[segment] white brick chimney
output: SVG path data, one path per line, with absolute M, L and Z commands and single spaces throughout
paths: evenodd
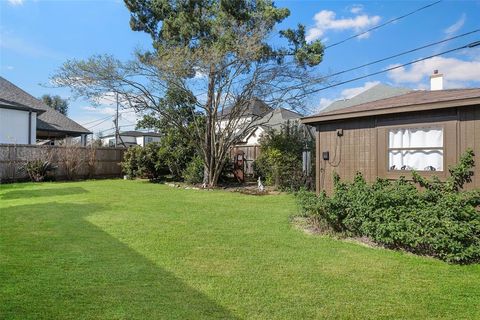
M 438 71 L 439 70 L 434 70 L 433 74 L 430 77 L 431 91 L 442 90 L 443 90 L 443 74 L 439 74 Z

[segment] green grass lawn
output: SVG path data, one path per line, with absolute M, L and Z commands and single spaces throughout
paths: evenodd
M 427 318 L 480 319 L 480 265 L 460 266 L 400 252 L 369 248 L 328 238 L 308 235 L 292 227 L 288 218 L 297 211 L 292 196 L 250 196 L 221 191 L 186 190 L 140 181 L 107 180 L 85 182 L 0 185 L 0 319 L 234 319 L 383 318 L 423 319 Z

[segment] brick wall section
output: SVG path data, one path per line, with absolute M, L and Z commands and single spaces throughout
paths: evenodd
M 29 160 L 40 158 L 47 152 L 52 152 L 52 161 L 58 168 L 54 173 L 56 181 L 65 179 L 65 172 L 63 163 L 62 163 L 60 154 L 65 151 L 65 147 L 59 146 L 16 145 L 10 144 L 0 144 L 0 183 L 28 180 L 28 175 L 19 169 Z M 108 178 L 121 177 L 122 175 L 120 164 L 122 160 L 125 149 L 117 148 L 95 148 L 95 162 L 94 171 L 89 173 L 89 167 L 86 160 L 92 150 L 88 147 L 79 147 L 78 149 L 82 163 L 79 168 L 77 175 L 79 179 L 88 178 Z

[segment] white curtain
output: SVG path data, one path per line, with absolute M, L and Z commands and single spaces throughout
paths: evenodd
M 389 170 L 410 170 L 443 171 L 443 150 L 429 148 L 443 148 L 443 128 L 416 128 L 414 129 L 406 128 L 394 129 L 389 131 L 389 148 L 401 148 L 405 150 L 389 150 Z M 423 150 L 408 150 L 408 148 L 426 148 Z
M 435 169 L 434 171 L 443 171 L 443 150 L 397 150 L 389 152 L 389 168 L 392 170 L 404 170 L 433 171 L 432 167 Z
M 426 148 L 443 147 L 443 128 L 416 128 L 414 129 L 404 128 L 401 129 L 394 129 L 389 131 L 389 148 Z

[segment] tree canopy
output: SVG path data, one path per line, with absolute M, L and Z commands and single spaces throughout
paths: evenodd
M 44 94 L 41 98 L 41 99 L 45 104 L 59 112 L 63 114 L 63 115 L 67 115 L 68 111 L 68 106 L 69 108 L 68 102 L 66 99 L 62 99 L 59 95 L 54 95 Z
M 131 13 L 130 24 L 132 30 L 145 32 L 151 36 L 153 50 L 135 51 L 135 59 L 127 62 L 120 61 L 112 56 L 102 55 L 83 60 L 71 60 L 64 63 L 53 79 L 59 85 L 68 86 L 78 95 L 96 99 L 106 94 L 117 93 L 125 106 L 134 108 L 139 112 L 153 112 L 158 117 L 175 124 L 179 130 L 184 130 L 195 143 L 198 153 L 205 163 L 205 185 L 214 186 L 217 182 L 230 148 L 259 123 L 252 120 L 251 108 L 254 101 L 261 101 L 273 108 L 281 106 L 293 109 L 302 107 L 314 88 L 322 83 L 322 78 L 311 71 L 323 60 L 323 47 L 319 40 L 309 43 L 305 39 L 305 29 L 303 25 L 275 33 L 276 28 L 291 12 L 286 8 L 277 8 L 271 0 L 124 0 Z M 164 97 L 174 89 L 179 100 L 188 99 L 194 107 L 191 112 L 198 121 L 194 121 L 195 127 L 185 131 L 180 111 L 165 104 Z

